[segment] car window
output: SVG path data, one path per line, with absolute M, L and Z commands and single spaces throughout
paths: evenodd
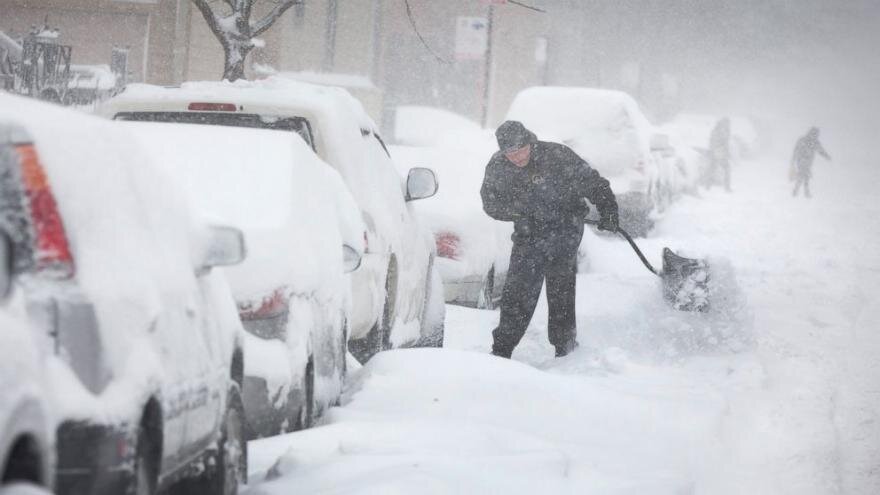
M 310 123 L 307 119 L 300 117 L 286 117 L 239 113 L 215 112 L 121 112 L 114 116 L 114 120 L 199 124 L 290 131 L 296 132 L 314 151 L 315 147 Z

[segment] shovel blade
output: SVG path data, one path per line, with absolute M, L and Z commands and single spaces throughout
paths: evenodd
M 675 309 L 685 311 L 695 311 L 704 312 L 709 310 L 710 303 L 709 298 L 709 267 L 707 261 L 687 258 L 678 255 L 668 248 L 663 249 L 663 269 L 660 275 L 662 280 L 664 296 Z

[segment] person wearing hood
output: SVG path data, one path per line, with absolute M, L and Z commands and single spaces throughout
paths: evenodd
M 561 144 L 540 141 L 518 121 L 506 121 L 495 132 L 500 150 L 493 155 L 486 167 L 481 196 L 485 212 L 496 220 L 514 223 L 513 244 L 508 272 L 502 295 L 499 326 L 493 330 L 493 355 L 509 358 L 524 334 L 531 320 L 545 280 L 549 311 L 548 336 L 558 358 L 567 355 L 578 345 L 576 339 L 575 297 L 577 252 L 584 230 L 584 221 L 589 212 L 588 199 L 600 212 L 599 230 L 614 232 L 618 231 L 618 206 L 608 181 L 602 177 L 571 149 Z
M 819 129 L 816 127 L 811 127 L 807 134 L 798 139 L 792 157 L 790 167 L 790 175 L 795 182 L 795 186 L 792 195 L 796 197 L 802 184 L 804 188 L 805 197 L 810 198 L 811 196 L 809 184 L 812 174 L 812 168 L 816 153 L 817 153 L 827 160 L 831 160 L 830 156 L 819 141 Z

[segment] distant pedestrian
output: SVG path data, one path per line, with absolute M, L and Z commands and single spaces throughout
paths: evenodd
M 802 184 L 804 188 L 805 197 L 810 198 L 811 196 L 809 185 L 810 180 L 812 176 L 812 168 L 816 152 L 827 160 L 831 160 L 830 156 L 819 141 L 819 129 L 816 127 L 811 127 L 805 136 L 800 137 L 795 146 L 790 166 L 790 177 L 795 181 L 795 185 L 792 195 L 796 197 Z
M 723 175 L 723 182 L 726 191 L 731 192 L 730 181 L 730 151 L 731 123 L 729 118 L 725 117 L 717 122 L 711 133 L 709 143 L 709 153 L 711 180 L 709 184 L 711 187 L 716 181 L 720 171 Z
M 607 180 L 603 178 L 572 150 L 561 144 L 540 141 L 518 121 L 506 121 L 495 131 L 500 151 L 495 153 L 487 165 L 481 195 L 485 212 L 494 219 L 514 223 L 513 245 L 508 272 L 502 295 L 499 326 L 493 331 L 493 355 L 509 358 L 524 334 L 531 320 L 545 280 L 549 311 L 548 338 L 555 348 L 557 357 L 565 356 L 577 346 L 576 335 L 575 298 L 577 251 L 582 238 L 586 216 L 589 210 L 584 198 L 595 204 L 600 213 L 599 229 L 614 232 L 618 230 L 618 209 L 616 200 Z

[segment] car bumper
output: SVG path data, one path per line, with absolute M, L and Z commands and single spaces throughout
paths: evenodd
M 483 292 L 490 267 L 486 267 L 484 274 L 467 273 L 462 269 L 464 265 L 458 261 L 440 258 L 438 265 L 444 289 L 444 298 L 447 303 L 471 307 L 477 307 L 485 304 Z M 494 279 L 492 297 L 494 303 L 487 306 L 494 307 L 500 299 L 504 283 L 504 273 L 495 272 Z
M 58 460 L 56 476 L 56 492 L 60 495 L 84 495 L 88 494 L 107 495 L 124 494 L 132 483 L 134 475 L 136 436 L 134 429 L 118 425 L 104 425 L 78 421 L 66 421 L 59 426 L 57 432 L 57 442 Z

